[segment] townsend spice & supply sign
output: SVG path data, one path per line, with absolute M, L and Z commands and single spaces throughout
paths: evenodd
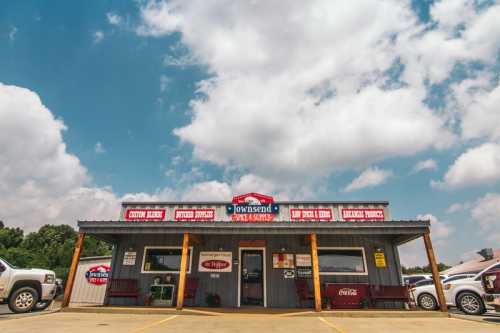
M 279 205 L 274 203 L 274 198 L 256 193 L 249 193 L 242 195 L 233 197 L 232 203 L 226 206 L 227 215 L 230 215 L 232 221 L 239 222 L 261 222 L 272 221 L 279 212 Z

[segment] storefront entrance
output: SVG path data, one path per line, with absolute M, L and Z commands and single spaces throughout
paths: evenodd
M 265 287 L 265 248 L 239 248 L 239 260 L 240 264 L 239 273 L 239 306 L 266 306 Z

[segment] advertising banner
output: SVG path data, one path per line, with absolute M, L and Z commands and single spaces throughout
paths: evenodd
M 198 272 L 232 272 L 232 252 L 211 252 L 205 251 L 207 252 L 200 252 L 199 259 L 199 263 Z
M 384 209 L 380 208 L 381 209 L 365 208 L 343 208 L 341 212 L 343 220 L 385 220 Z
M 310 209 L 290 209 L 290 218 L 293 220 L 318 220 L 329 221 L 333 219 L 333 214 L 332 209 L 328 208 L 322 209 L 324 208 L 314 208 Z
M 95 285 L 101 285 L 106 284 L 108 279 L 110 270 L 110 266 L 106 265 L 97 265 L 99 266 L 94 266 L 89 268 L 89 269 L 85 274 L 85 276 L 88 282 Z
M 227 214 L 231 216 L 231 220 L 235 222 L 263 222 L 272 221 L 279 212 L 279 205 L 275 204 L 273 198 L 271 197 L 255 193 L 250 193 L 233 197 L 232 203 L 226 206 Z
M 174 213 L 174 219 L 180 221 L 213 221 L 215 218 L 215 209 L 176 209 Z
M 294 256 L 293 254 L 279 253 L 274 253 L 273 256 L 273 268 L 279 269 L 284 268 L 288 269 L 290 268 L 294 268 Z
M 161 221 L 165 219 L 166 211 L 165 209 L 127 209 L 126 213 L 125 214 L 125 218 L 126 220 L 135 221 Z

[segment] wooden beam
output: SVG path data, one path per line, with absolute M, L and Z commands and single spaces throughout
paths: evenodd
M 429 263 L 432 273 L 432 275 L 440 308 L 441 312 L 447 312 L 448 310 L 445 299 L 442 285 L 437 266 L 433 248 L 429 232 L 424 233 L 423 237 Z
M 203 245 L 204 241 L 202 235 L 198 234 L 190 234 L 190 243 L 193 244 L 199 245 Z
M 185 284 L 187 268 L 187 264 L 189 245 L 189 233 L 184 233 L 183 237 L 182 250 L 181 263 L 181 267 L 179 277 L 178 289 L 177 300 L 177 310 L 182 310 L 183 306 L 184 296 Z
M 71 296 L 77 269 L 79 263 L 80 257 L 83 247 L 85 237 L 85 233 L 80 232 L 77 236 L 72 260 L 68 276 L 66 283 L 62 305 L 63 308 L 68 306 L 70 301 Z
M 311 251 L 312 267 L 313 282 L 314 296 L 315 311 L 320 312 L 321 310 L 321 296 L 320 285 L 319 270 L 317 250 L 317 235 L 313 232 L 310 236 Z

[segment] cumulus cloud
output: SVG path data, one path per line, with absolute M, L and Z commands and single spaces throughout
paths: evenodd
M 474 206 L 471 210 L 471 216 L 479 225 L 483 233 L 487 235 L 487 239 L 493 241 L 500 242 L 500 193 L 488 193 L 477 200 Z
M 448 241 L 449 237 L 456 229 L 447 221 L 442 221 L 432 214 L 428 213 L 426 214 L 420 214 L 415 218 L 418 220 L 429 220 L 430 222 L 431 236 L 434 249 L 438 262 L 442 261 L 447 262 L 446 257 L 440 256 L 449 245 Z M 406 244 L 400 247 L 400 255 L 402 264 L 406 266 L 426 265 L 429 264 L 427 258 L 422 238 L 419 239 Z
M 500 180 L 500 144 L 492 143 L 486 143 L 477 147 L 471 148 L 459 156 L 449 168 L 442 181 L 431 181 L 431 185 L 437 188 L 448 189 L 465 188 L 463 187 L 482 185 L 494 183 Z
M 94 149 L 95 153 L 100 154 L 102 154 L 106 152 L 106 149 L 104 147 L 101 142 L 97 142 L 95 145 Z
M 432 159 L 426 159 L 428 160 L 419 161 L 414 167 L 412 171 L 413 173 L 417 173 L 426 170 L 437 170 L 438 166 L 436 161 Z
M 429 108 L 424 102 L 433 84 L 445 81 L 457 65 L 478 62 L 488 66 L 496 62 L 500 40 L 500 29 L 493 29 L 499 25 L 500 4 L 479 4 L 475 1 L 444 0 L 431 5 L 430 24 L 420 22 L 407 2 L 361 0 L 344 7 L 336 2 L 319 0 L 291 4 L 267 1 L 246 3 L 224 3 L 208 1 L 174 1 L 150 1 L 141 7 L 141 23 L 137 30 L 138 35 L 156 37 L 177 33 L 188 52 L 181 57 L 166 55 L 167 63 L 176 65 L 180 59 L 193 59 L 206 66 L 212 77 L 199 83 L 198 97 L 191 102 L 192 116 L 190 123 L 173 131 L 181 140 L 193 145 L 196 158 L 226 167 L 240 167 L 258 176 L 268 176 L 288 180 L 309 175 L 326 176 L 339 169 L 360 168 L 390 157 L 411 155 L 430 148 L 442 149 L 450 146 L 461 133 L 454 133 L 455 111 L 440 112 Z M 479 118 L 471 113 L 471 119 L 460 123 L 464 128 Z M 496 121 L 483 121 L 484 126 L 496 127 Z M 498 105 L 492 89 L 491 106 Z M 492 129 L 482 129 L 478 135 L 484 135 Z M 435 166 L 427 164 L 422 170 L 431 170 Z M 231 136 L 238 129 L 238 141 Z M 352 43 L 352 36 L 356 36 L 356 43 Z
M 100 43 L 104 38 L 104 32 L 100 30 L 96 31 L 95 31 L 93 35 L 93 42 L 96 44 Z
M 349 184 L 345 187 L 344 191 L 349 192 L 365 188 L 378 186 L 386 182 L 389 177 L 393 176 L 392 171 L 388 170 L 380 169 L 375 167 L 373 168 L 369 168 L 364 171 Z
M 109 24 L 117 26 L 121 24 L 122 20 L 122 17 L 119 15 L 113 12 L 108 12 L 106 15 L 107 20 Z
M 18 30 L 17 27 L 13 26 L 10 29 L 8 36 L 10 41 L 14 41 Z

